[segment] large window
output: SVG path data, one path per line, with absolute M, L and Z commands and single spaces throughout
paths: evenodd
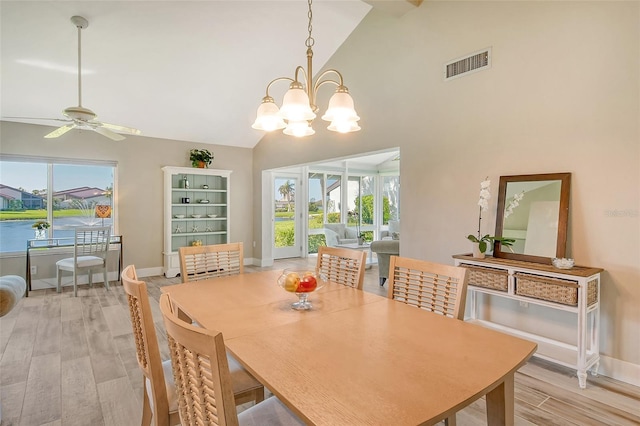
M 328 174 L 326 177 L 326 187 L 325 191 L 326 195 L 325 199 L 326 205 L 326 214 L 325 221 L 328 223 L 340 223 L 341 199 L 341 182 L 342 178 L 341 175 Z
M 67 162 L 63 160 L 11 157 L 3 156 L 0 161 L 0 253 L 25 251 L 27 239 L 34 239 L 35 231 L 32 225 L 37 221 L 46 221 L 52 225 L 47 231 L 49 238 L 72 237 L 76 226 L 107 225 L 113 227 L 115 211 L 114 199 L 115 191 L 114 183 L 116 164 L 111 162 L 79 161 Z
M 375 189 L 375 176 L 348 176 L 348 201 L 349 213 L 347 222 L 348 226 L 354 226 L 358 228 L 367 241 L 373 240 L 374 220 L 376 215 L 374 199 Z
M 382 224 L 387 225 L 389 220 L 400 220 L 400 177 L 397 175 L 391 175 L 387 176 L 382 176 L 383 207 L 382 205 L 383 213 L 383 219 Z

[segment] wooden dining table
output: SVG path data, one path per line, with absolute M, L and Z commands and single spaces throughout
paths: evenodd
M 291 303 L 297 300 L 296 294 L 284 291 L 276 282 L 281 271 L 273 270 L 163 287 L 181 316 L 187 316 L 206 329 L 222 331 L 228 351 L 252 374 L 309 425 L 410 425 L 435 424 L 485 395 L 488 425 L 512 425 L 514 421 L 514 374 L 536 351 L 535 343 L 472 324 L 439 315 L 367 292 L 329 282 L 308 297 L 313 307 L 305 312 L 291 309 Z

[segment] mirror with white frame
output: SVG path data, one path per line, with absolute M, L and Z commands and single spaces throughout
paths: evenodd
M 500 176 L 496 228 L 496 237 L 515 239 L 513 246 L 502 246 L 497 241 L 494 250 L 494 257 L 543 263 L 551 263 L 551 258 L 565 258 L 570 187 L 570 173 L 556 173 L 552 174 Z

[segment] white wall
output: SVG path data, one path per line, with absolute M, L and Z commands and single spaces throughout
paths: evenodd
M 568 253 L 578 264 L 604 268 L 602 284 L 602 316 L 601 351 L 609 362 L 607 374 L 614 375 L 618 366 L 628 366 L 637 382 L 640 369 L 640 222 L 640 83 L 640 10 L 637 2 L 424 2 L 420 7 L 398 19 L 373 10 L 327 64 L 341 71 L 354 98 L 363 131 L 343 136 L 324 131 L 320 120 L 315 121 L 316 136 L 300 141 L 279 134 L 266 136 L 254 150 L 254 204 L 260 204 L 260 170 L 399 146 L 401 150 L 402 230 L 401 255 L 452 264 L 451 255 L 471 251 L 465 235 L 476 232 L 479 183 L 489 175 L 494 196 L 489 213 L 483 219 L 483 232 L 493 233 L 498 179 L 502 175 L 572 172 Z M 493 68 L 444 83 L 442 76 L 443 63 L 489 46 L 493 48 Z M 554 317 L 528 324 L 545 329 L 570 329 L 567 317 Z M 517 307 L 493 305 L 495 316 L 512 316 Z M 261 232 L 259 217 L 253 216 L 257 239 Z M 321 93 L 319 104 L 324 106 L 329 93 Z

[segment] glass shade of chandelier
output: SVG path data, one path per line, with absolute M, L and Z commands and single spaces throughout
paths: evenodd
M 294 78 L 284 77 L 279 77 L 273 80 L 267 85 L 266 94 L 257 110 L 257 116 L 252 128 L 259 130 L 270 131 L 282 129 L 284 134 L 298 137 L 309 136 L 315 133 L 311 125 L 319 109 L 315 104 L 318 89 L 325 84 L 331 84 L 337 86 L 336 91 L 330 99 L 328 107 L 322 119 L 329 122 L 328 130 L 343 133 L 353 132 L 361 129 L 358 124 L 359 117 L 354 108 L 354 102 L 347 88 L 343 83 L 343 77 L 336 69 L 325 70 L 313 81 L 312 65 L 314 40 L 312 36 L 312 0 L 308 0 L 308 37 L 305 43 L 307 50 L 307 66 L 306 71 L 301 65 L 296 68 Z M 274 83 L 279 81 L 290 81 L 289 90 L 285 93 L 281 109 L 277 106 L 274 100 L 269 94 L 269 90 Z

